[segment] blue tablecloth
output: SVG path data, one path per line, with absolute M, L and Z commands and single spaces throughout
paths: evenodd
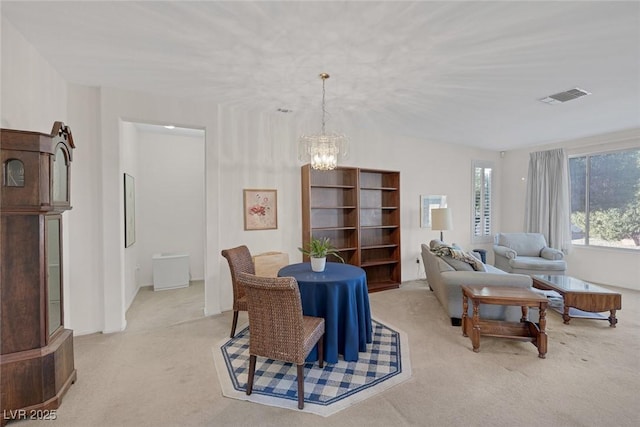
M 372 327 L 367 285 L 365 272 L 361 268 L 347 264 L 328 262 L 324 272 L 313 272 L 309 262 L 286 266 L 278 271 L 278 277 L 296 277 L 300 290 L 303 312 L 306 315 L 325 318 L 324 359 L 327 363 L 336 363 L 338 359 L 338 354 L 342 354 L 345 361 L 357 361 L 359 352 L 367 352 L 367 343 L 372 343 Z M 310 354 L 306 361 L 317 361 L 317 347 Z

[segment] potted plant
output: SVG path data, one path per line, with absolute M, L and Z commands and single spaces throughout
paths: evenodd
M 312 238 L 306 248 L 299 247 L 298 249 L 304 254 L 310 256 L 311 262 L 312 270 L 316 272 L 322 272 L 325 268 L 327 255 L 332 255 L 339 259 L 343 263 L 345 262 L 339 253 L 339 252 L 330 242 L 329 237 L 316 238 Z

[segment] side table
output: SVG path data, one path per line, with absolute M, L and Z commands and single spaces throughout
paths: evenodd
M 538 358 L 545 358 L 547 350 L 546 319 L 546 310 L 548 303 L 546 298 L 528 289 L 502 286 L 462 286 L 463 300 L 462 327 L 463 336 L 471 338 L 474 353 L 479 351 L 481 335 L 513 339 L 530 342 L 538 348 Z M 522 306 L 522 317 L 520 322 L 513 322 L 479 319 L 479 304 L 516 305 Z M 539 311 L 539 324 L 527 320 L 528 307 L 537 307 Z M 473 315 L 470 320 L 468 316 L 469 298 L 473 306 Z

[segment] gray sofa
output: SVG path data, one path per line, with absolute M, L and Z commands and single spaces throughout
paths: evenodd
M 532 275 L 537 274 L 564 275 L 566 268 L 566 263 L 564 259 L 564 255 L 562 251 L 548 247 L 544 235 L 537 233 L 531 233 L 517 232 L 515 233 L 498 233 L 495 237 L 493 249 L 495 258 L 494 265 L 498 268 L 509 273 L 527 274 Z
M 492 266 L 484 264 L 485 272 L 475 271 L 471 265 L 461 261 L 448 259 L 435 254 L 430 250 L 446 244 L 439 240 L 432 240 L 429 245 L 421 244 L 423 262 L 425 267 L 426 277 L 430 287 L 439 301 L 446 311 L 451 319 L 452 325 L 456 326 L 460 324 L 460 320 L 462 316 L 462 285 L 507 286 L 531 288 L 532 284 L 531 276 L 518 274 L 509 274 Z M 481 318 L 514 321 L 519 321 L 522 316 L 521 307 L 492 305 L 480 305 L 480 314 Z M 471 307 L 469 307 L 468 315 L 472 315 Z

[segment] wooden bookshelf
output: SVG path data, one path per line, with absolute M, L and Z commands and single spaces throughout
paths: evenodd
M 369 292 L 399 287 L 401 281 L 399 172 L 342 167 L 329 171 L 316 171 L 306 165 L 301 168 L 302 186 L 303 245 L 307 245 L 312 238 L 329 237 L 347 263 L 361 267 L 366 271 Z

